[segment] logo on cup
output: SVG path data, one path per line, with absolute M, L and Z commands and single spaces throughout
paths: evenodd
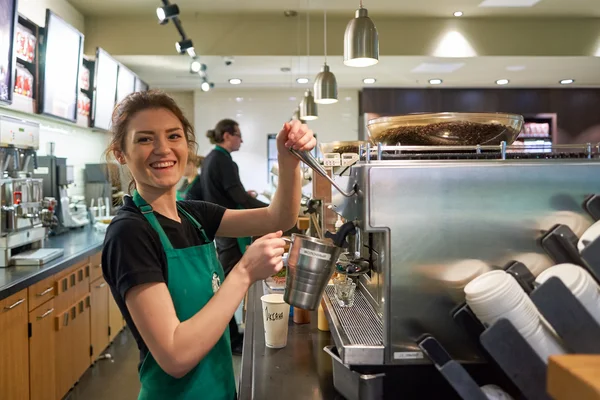
M 283 312 L 279 313 L 269 313 L 268 307 L 265 307 L 265 317 L 267 322 L 270 321 L 274 321 L 283 320 L 284 318 L 284 314 Z

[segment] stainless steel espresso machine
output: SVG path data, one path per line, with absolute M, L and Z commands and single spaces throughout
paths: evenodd
M 344 395 L 354 399 L 383 398 L 383 389 L 396 390 L 392 398 L 398 398 L 404 385 L 406 398 L 429 398 L 407 393 L 414 380 L 426 389 L 428 380 L 418 378 L 418 368 L 433 365 L 417 343 L 424 334 L 432 335 L 442 344 L 451 358 L 462 364 L 479 367 L 485 363 L 478 346 L 453 317 L 453 312 L 464 301 L 463 286 L 456 288 L 456 278 L 450 272 L 455 265 L 464 265 L 458 275 L 469 276 L 469 264 L 483 263 L 498 268 L 525 255 L 544 253 L 537 240 L 557 223 L 577 225 L 579 221 L 589 219 L 581 205 L 589 194 L 600 193 L 600 147 L 588 145 L 556 146 L 535 152 L 520 146 L 508 146 L 503 140 L 499 145 L 423 146 L 360 145 L 360 161 L 334 178 L 331 208 L 355 226 L 355 234 L 347 238 L 349 248 L 344 256 L 346 265 L 354 263 L 365 272 L 356 275 L 358 291 L 352 308 L 342 308 L 336 303 L 333 286 L 326 289 L 324 301 L 335 346 L 334 367 L 349 369 L 343 379 L 352 375 L 355 382 L 346 381 L 355 392 Z M 359 387 L 367 393 L 375 393 L 374 397 L 358 394 Z M 386 375 L 393 376 L 392 382 L 383 383 Z M 435 368 L 429 368 L 429 373 L 436 374 Z
M 7 267 L 11 265 L 39 265 L 58 257 L 63 254 L 63 249 L 42 249 L 48 226 L 52 226 L 55 201 L 50 198 L 44 198 L 42 188 L 43 180 L 30 177 L 37 163 L 36 151 L 39 147 L 39 125 L 29 122 L 0 115 L 0 171 L 2 175 L 0 182 L 0 208 L 1 212 L 0 221 L 0 267 Z

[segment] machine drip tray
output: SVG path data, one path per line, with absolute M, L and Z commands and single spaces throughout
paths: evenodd
M 356 291 L 354 305 L 349 308 L 340 307 L 336 302 L 333 284 L 326 287 L 324 298 L 325 306 L 325 311 L 330 324 L 330 329 L 341 359 L 344 364 L 353 365 L 383 365 L 384 357 L 383 332 L 383 324 L 381 319 L 360 291 Z
M 62 256 L 64 253 L 64 249 L 46 248 L 41 249 L 37 249 L 25 251 L 16 255 L 11 258 L 11 264 L 19 266 L 37 266 L 42 265 Z

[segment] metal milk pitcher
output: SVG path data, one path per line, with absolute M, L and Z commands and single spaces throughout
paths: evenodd
M 335 270 L 336 263 L 343 249 L 334 245 L 330 242 L 303 235 L 292 234 L 291 240 L 287 239 L 291 244 L 289 252 L 284 301 L 292 306 L 307 310 L 315 310 L 319 305 L 324 291 Z

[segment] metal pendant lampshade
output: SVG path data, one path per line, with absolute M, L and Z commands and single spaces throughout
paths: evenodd
M 337 82 L 334 74 L 330 70 L 329 66 L 325 63 L 321 72 L 316 76 L 314 86 L 314 90 L 315 102 L 319 104 L 331 104 L 336 103 L 338 99 Z
M 316 120 L 318 118 L 317 105 L 314 100 L 313 94 L 310 89 L 305 92 L 305 95 L 300 105 L 300 119 L 308 121 L 312 120 Z
M 368 17 L 368 13 L 367 9 L 360 7 L 355 14 L 355 18 L 348 23 L 344 37 L 344 64 L 353 67 L 366 67 L 374 65 L 378 63 L 379 49 L 378 32 L 372 20 Z

